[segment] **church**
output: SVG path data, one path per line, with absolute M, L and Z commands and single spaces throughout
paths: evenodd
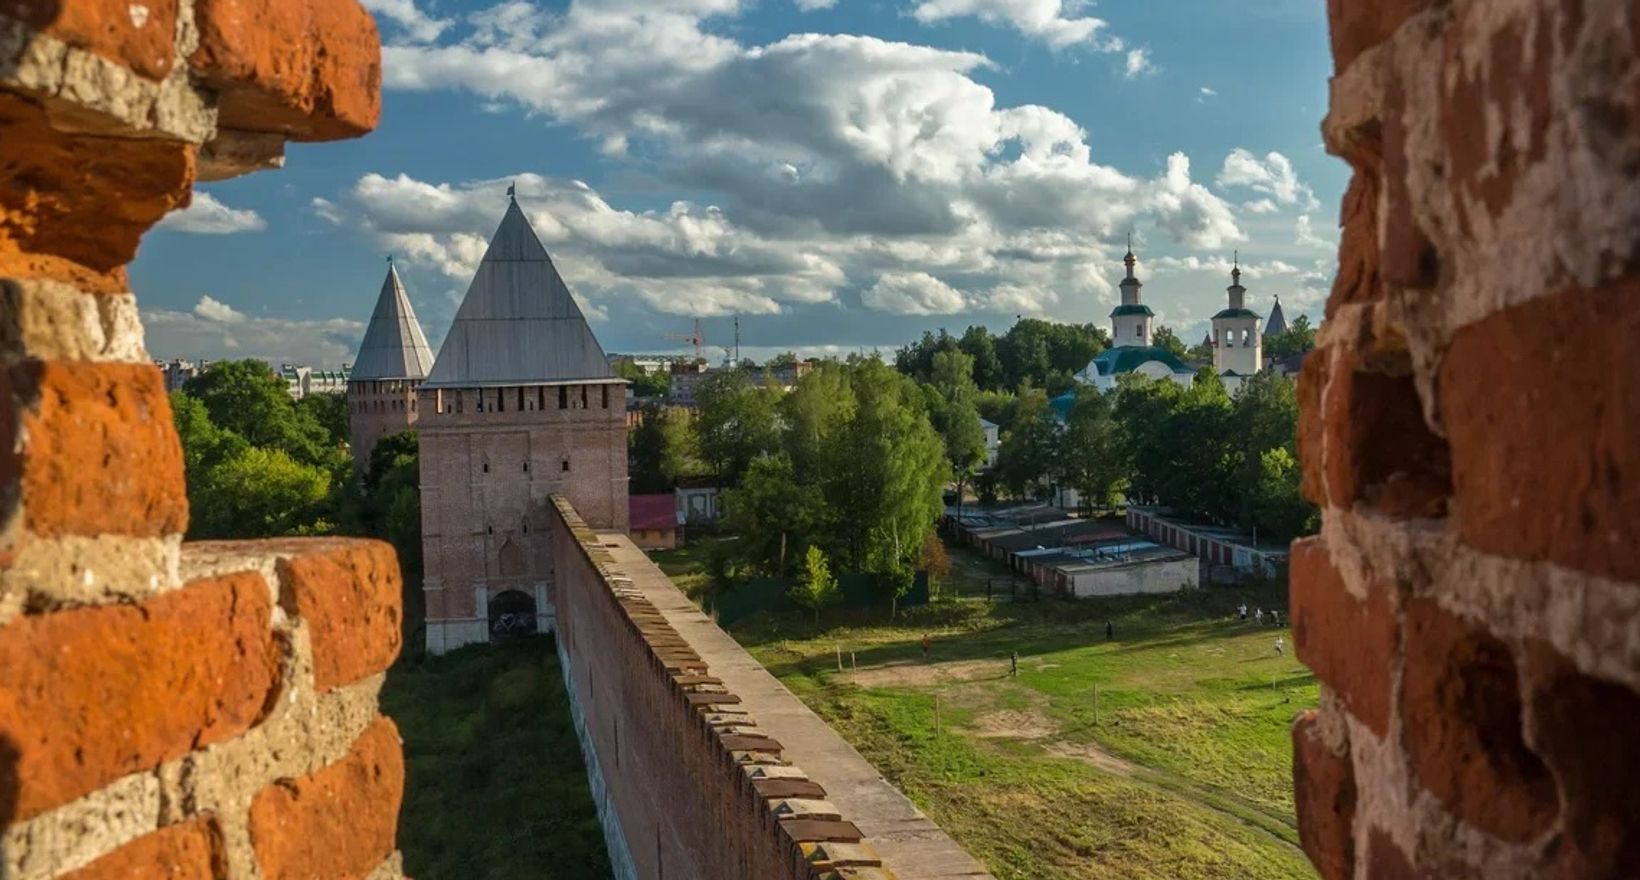
M 416 388 L 415 410 L 420 442 L 420 478 L 427 649 L 435 655 L 500 635 L 550 629 L 554 625 L 548 591 L 554 569 L 548 538 L 549 496 L 565 495 L 592 528 L 622 530 L 628 527 L 625 403 L 628 383 L 612 374 L 602 348 L 515 198 L 510 201 L 430 370 Z
M 1110 314 L 1112 345 L 1098 355 L 1074 378 L 1103 392 L 1113 390 L 1123 375 L 1135 374 L 1188 386 L 1193 382 L 1197 370 L 1167 350 L 1153 344 L 1154 312 L 1142 302 L 1142 283 L 1136 276 L 1137 259 L 1130 242 L 1123 260 L 1127 276 L 1120 282 L 1121 302 Z M 1261 316 L 1246 307 L 1246 288 L 1242 285 L 1238 259 L 1232 271 L 1227 307 L 1212 316 L 1212 331 L 1207 340 L 1213 348 L 1213 368 L 1233 395 L 1240 383 L 1262 369 L 1263 334 L 1259 325 Z

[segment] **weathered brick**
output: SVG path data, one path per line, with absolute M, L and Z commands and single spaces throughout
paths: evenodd
M 192 145 L 156 138 L 123 138 L 64 133 L 54 128 L 42 106 L 18 96 L 0 91 L 0 186 L 0 274 L 18 277 L 51 277 L 78 284 L 93 292 L 123 289 L 122 276 L 107 274 L 132 261 L 141 235 L 171 210 L 187 202 L 193 177 L 195 149 Z
M 1391 37 L 1404 22 L 1438 0 L 1327 0 L 1332 46 L 1336 69 L 1342 72 L 1362 52 L 1379 44 Z
M 1299 411 L 1297 430 L 1297 450 L 1302 468 L 1301 493 L 1312 503 L 1322 507 L 1327 506 L 1325 474 L 1323 454 L 1324 420 L 1322 397 L 1327 380 L 1329 363 L 1333 354 L 1332 349 L 1323 349 L 1312 352 L 1304 358 L 1297 381 L 1296 394 Z
M 220 124 L 223 128 L 251 132 L 281 132 L 296 140 L 327 140 L 359 136 L 371 130 L 379 119 L 381 74 L 379 37 L 373 20 L 355 0 L 197 0 L 196 13 L 201 45 L 190 59 L 191 69 L 221 95 Z
M 265 880 L 309 880 L 316 877 L 362 877 L 376 867 L 394 848 L 396 820 L 404 789 L 404 765 L 397 729 L 389 719 L 381 716 L 360 736 L 345 759 L 302 778 L 279 781 L 256 794 L 249 813 L 250 833 L 258 864 Z
M 1353 715 L 1382 737 L 1388 730 L 1397 633 L 1396 613 L 1388 586 L 1369 584 L 1367 601 L 1361 601 L 1347 591 L 1343 578 L 1331 562 L 1324 540 L 1318 536 L 1293 542 L 1290 555 L 1290 606 L 1295 654 L 1334 690 Z
M 279 562 L 279 571 L 286 588 L 280 603 L 307 622 L 311 629 L 315 684 L 320 691 L 327 691 L 388 668 L 401 648 L 402 579 L 393 547 L 381 541 L 328 539 L 272 544 L 273 548 L 294 548 L 297 552 Z
M 1438 517 L 1445 514 L 1447 499 L 1451 493 L 1450 454 L 1445 442 L 1431 431 L 1426 422 L 1413 378 L 1365 370 L 1353 355 L 1346 355 L 1331 365 L 1323 401 L 1327 495 L 1334 507 L 1358 503 L 1372 510 L 1398 517 Z
M 1341 211 L 1341 230 L 1337 273 L 1325 309 L 1326 317 L 1331 318 L 1340 306 L 1375 301 L 1383 296 L 1383 288 L 1379 274 L 1378 207 L 1380 180 L 1377 168 L 1358 165 L 1344 196 Z
M 198 747 L 229 739 L 250 728 L 263 716 L 276 682 L 279 649 L 270 629 L 272 608 L 267 585 L 256 573 L 242 573 L 195 582 L 141 604 L 83 608 L 21 617 L 0 630 L 0 740 L 10 740 L 18 754 L 14 767 L 0 766 L 0 790 L 16 786 L 18 818 L 26 818 L 90 792 L 128 773 L 146 770 Z
M 1558 809 L 1554 783 L 1541 759 L 1525 744 L 1517 667 L 1507 646 L 1475 625 L 1439 607 L 1432 599 L 1413 599 L 1407 605 L 1400 707 L 1403 723 L 1403 740 L 1413 771 L 1426 788 L 1463 820 L 1503 839 L 1521 842 L 1534 838 L 1554 822 Z
M 163 80 L 172 69 L 178 0 L 146 0 L 138 4 L 125 0 L 35 0 L 35 2 L 7 3 L 0 6 L 0 19 L 13 18 L 69 45 L 120 63 L 142 76 L 155 81 Z
M 7 485 L 19 469 L 26 528 L 40 536 L 118 534 L 147 538 L 179 533 L 186 529 L 187 509 L 182 456 L 161 374 L 148 364 L 57 362 L 22 362 L 0 378 L 0 396 L 12 396 L 20 405 L 21 417 L 17 422 L 24 440 L 21 453 L 8 463 L 0 459 L 0 479 Z M 0 435 L 8 447 L 13 438 Z
M 1407 856 L 1390 836 L 1381 829 L 1373 828 L 1369 834 L 1367 846 L 1368 850 L 1368 876 L 1374 880 L 1424 880 L 1430 875 L 1418 871 Z
M 1353 828 L 1357 793 L 1353 767 L 1347 748 L 1341 755 L 1329 748 L 1318 730 L 1319 718 L 1316 710 L 1310 710 L 1296 717 L 1293 725 L 1295 802 L 1302 846 L 1324 880 L 1342 880 L 1353 876 L 1354 864 Z
M 1634 749 L 1634 731 L 1640 730 L 1640 697 L 1628 688 L 1579 673 L 1573 665 L 1546 644 L 1537 643 L 1527 653 L 1527 690 L 1534 743 L 1555 775 L 1566 814 L 1554 874 L 1562 878 L 1619 877 L 1640 865 L 1640 839 L 1634 832 L 1640 817 L 1640 750 Z
M 1586 573 L 1640 581 L 1640 555 L 1633 547 L 1635 524 L 1640 522 L 1640 445 L 1634 433 L 1640 418 L 1640 316 L 1640 279 L 1629 278 L 1600 290 L 1573 290 L 1513 307 L 1462 328 L 1455 334 L 1439 374 L 1441 408 L 1452 450 L 1457 525 L 1465 542 L 1481 550 L 1515 559 L 1551 561 Z
M 196 820 L 170 826 L 139 838 L 100 858 L 83 868 L 61 876 L 58 880 L 213 880 L 226 875 L 221 868 L 219 835 L 211 819 Z

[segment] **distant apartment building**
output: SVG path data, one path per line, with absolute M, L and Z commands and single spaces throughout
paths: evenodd
M 714 378 L 730 371 L 742 371 L 750 375 L 754 382 L 769 381 L 784 391 L 791 391 L 800 379 L 813 370 L 813 363 L 808 361 L 795 361 L 760 367 L 741 366 L 712 368 L 698 362 L 674 363 L 671 368 L 669 400 L 673 405 L 692 408 L 698 406 L 698 394 L 701 387 Z
M 168 361 L 155 360 L 155 365 L 164 375 L 165 386 L 168 393 L 180 390 L 188 380 L 207 370 L 212 362 L 208 360 L 192 361 L 178 358 Z
M 338 370 L 317 370 L 305 365 L 286 364 L 280 364 L 277 374 L 287 383 L 287 392 L 295 401 L 311 394 L 342 394 L 346 392 L 352 366 L 346 363 Z

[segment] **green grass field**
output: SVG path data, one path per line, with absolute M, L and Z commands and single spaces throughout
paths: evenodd
M 910 610 L 891 624 L 883 613 L 830 612 L 817 630 L 803 615 L 755 615 L 730 630 L 765 665 L 999 877 L 1014 880 L 1069 878 L 1313 878 L 1315 874 L 1299 849 L 1291 795 L 1289 722 L 1318 699 L 1316 680 L 1292 657 L 1287 630 L 1232 620 L 1235 604 L 1285 608 L 1285 587 L 1267 587 L 1075 602 L 997 603 L 966 599 Z M 946 594 L 983 595 L 985 578 L 996 573 L 988 559 L 953 551 L 955 570 Z M 668 572 L 690 578 L 693 560 L 676 553 L 656 555 Z M 1018 651 L 1019 676 L 1010 677 L 1008 657 Z M 925 633 L 933 642 L 926 662 L 918 643 Z M 1287 653 L 1275 654 L 1276 635 L 1289 642 Z M 1115 639 L 1105 639 L 1105 620 L 1114 623 Z
M 407 762 L 407 788 L 399 825 L 399 847 L 404 852 L 406 873 L 422 880 L 596 880 L 612 876 L 550 636 L 497 645 L 475 646 L 392 669 L 381 697 L 382 707 L 400 728 Z

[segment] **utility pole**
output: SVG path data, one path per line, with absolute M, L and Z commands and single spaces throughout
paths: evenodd
M 738 366 L 741 362 L 740 339 L 740 319 L 738 313 L 734 318 L 734 357 L 735 365 Z

